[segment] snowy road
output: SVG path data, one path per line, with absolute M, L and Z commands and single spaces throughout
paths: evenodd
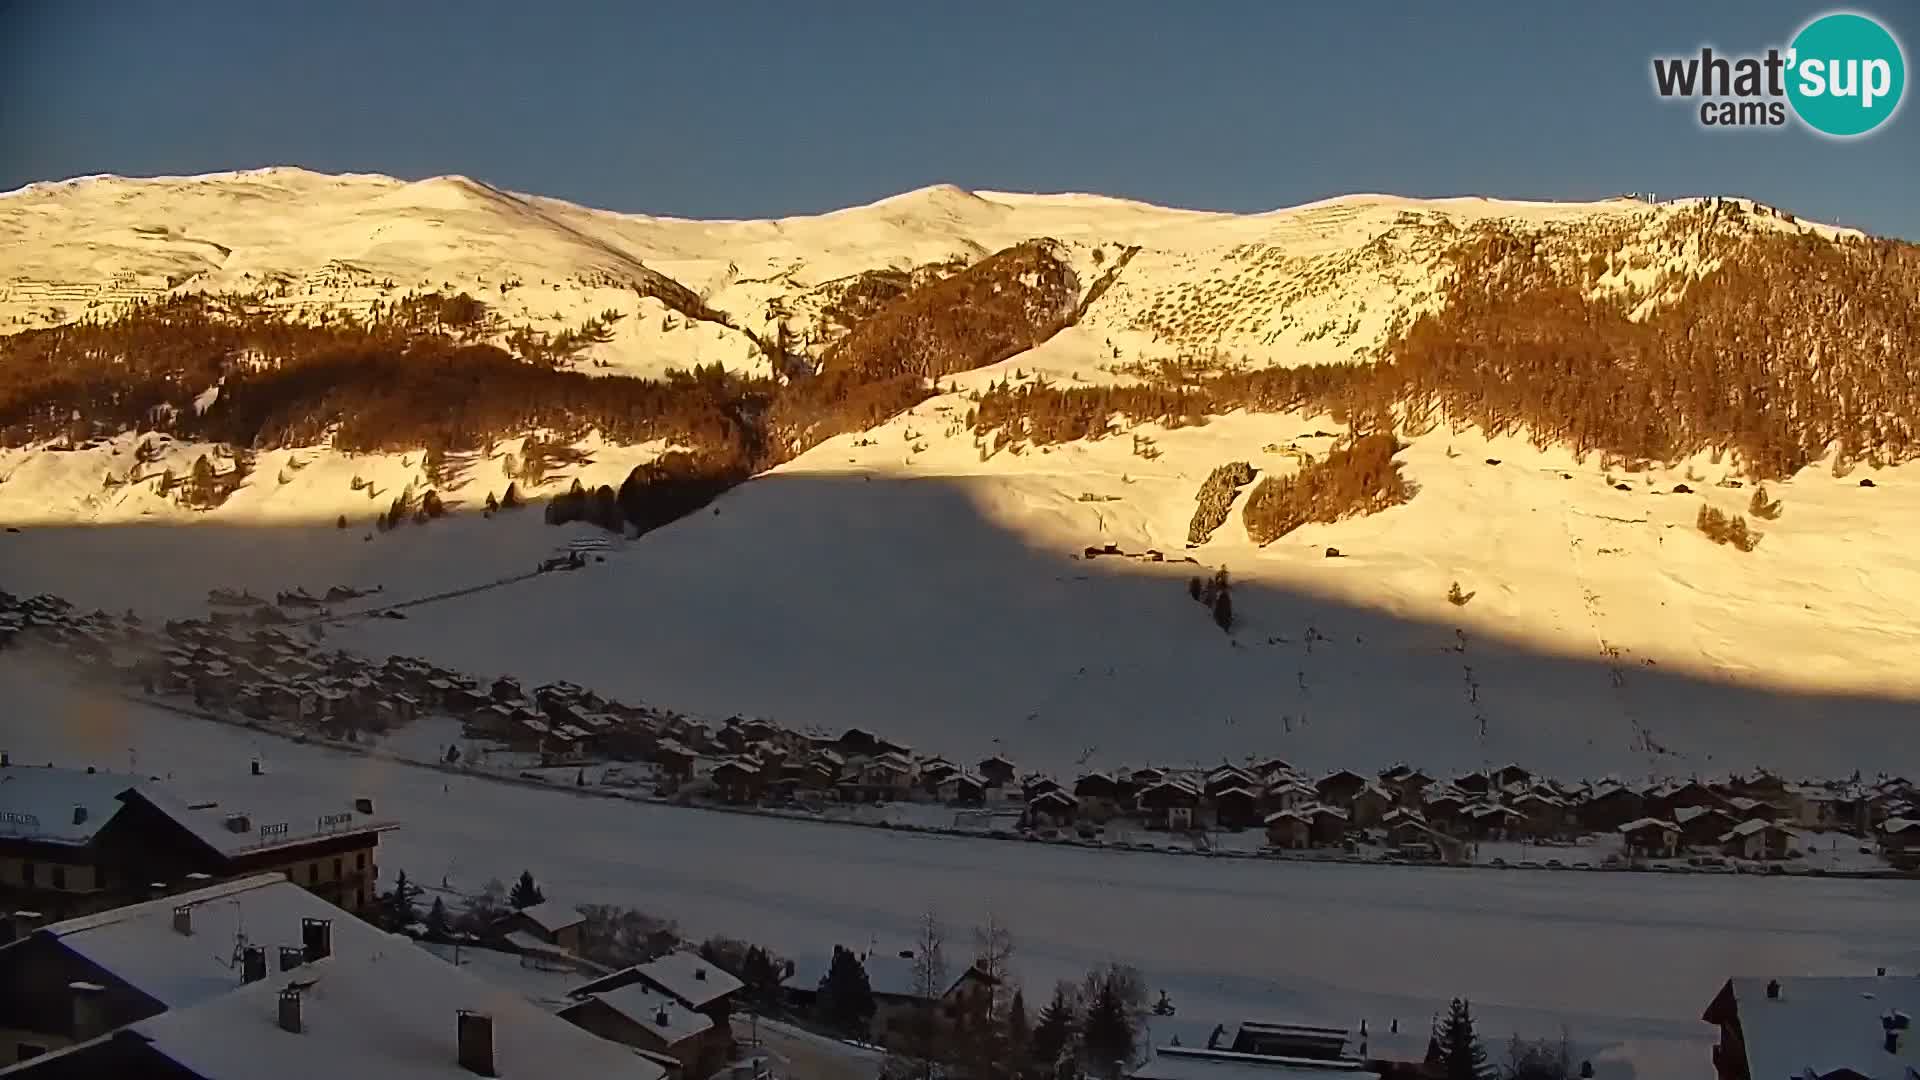
M 1613 1046 L 1646 1076 L 1703 1074 L 1709 1029 L 1696 1018 L 1729 973 L 1837 974 L 1920 968 L 1920 921 L 1911 917 L 1918 891 L 1906 882 L 1454 870 L 1202 860 L 907 835 L 584 798 L 423 771 L 53 687 L 0 662 L 0 691 L 14 702 L 0 742 L 18 761 L 126 768 L 131 751 L 141 773 L 167 774 L 231 806 L 278 793 L 340 798 L 369 793 L 406 826 L 382 844 L 382 872 L 469 886 L 531 868 L 553 898 L 624 904 L 675 919 L 692 936 L 718 932 L 763 942 L 793 956 L 827 952 L 835 942 L 901 947 L 921 910 L 937 909 L 963 950 L 968 928 L 992 908 L 1018 935 L 1019 967 L 1038 998 L 1052 981 L 1110 957 L 1136 964 L 1179 1005 L 1182 1027 L 1252 1015 L 1400 1025 L 1422 1031 L 1437 1004 L 1456 994 L 1472 998 L 1496 1042 L 1513 1030 L 1556 1034 L 1564 1021 L 1581 1043 Z M 267 763 L 267 778 L 246 775 L 256 753 Z

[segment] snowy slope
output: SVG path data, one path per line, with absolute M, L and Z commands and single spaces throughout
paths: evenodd
M 1751 492 L 1715 487 L 1728 469 L 1704 460 L 1611 480 L 1561 454 L 1443 429 L 1417 438 L 1401 458 L 1421 495 L 1387 514 L 1302 529 L 1263 549 L 1249 543 L 1237 512 L 1204 549 L 1184 549 L 1194 490 L 1212 467 L 1233 459 L 1284 472 L 1342 429 L 1327 417 L 1233 415 L 1177 432 L 1141 426 L 1160 456 L 1137 457 L 1129 437 L 983 456 L 962 422 L 966 392 L 995 380 L 1116 381 L 1124 364 L 1188 358 L 1275 365 L 1350 359 L 1377 345 L 1392 320 L 1435 300 L 1443 237 L 1490 217 L 1619 233 L 1646 258 L 1602 279 L 1601 288 L 1646 286 L 1662 268 L 1705 268 L 1706 256 L 1660 236 L 1674 204 L 1558 204 L 1355 196 L 1253 216 L 1174 210 L 1091 195 L 1020 195 L 937 186 L 813 218 L 705 222 L 608 213 L 447 177 L 418 182 L 273 169 L 188 179 L 95 178 L 33 186 L 0 199 L 0 325 L 26 326 L 121 302 L 147 288 L 280 289 L 296 308 L 345 308 L 413 290 L 470 289 L 511 324 L 561 328 L 611 308 L 627 314 L 591 358 L 632 374 L 702 363 L 763 364 L 740 329 L 675 313 L 638 292 L 669 279 L 747 330 L 784 318 L 798 340 L 818 340 L 821 287 L 859 273 L 970 259 L 1041 234 L 1062 240 L 1083 288 L 1125 261 L 1079 324 L 875 430 L 837 438 L 580 573 L 475 592 L 345 633 L 369 652 L 413 652 L 475 671 L 569 678 L 620 695 L 717 715 L 750 711 L 802 726 L 868 725 L 937 753 L 969 754 L 1000 746 L 1034 767 L 1282 753 L 1313 765 L 1377 766 L 1404 757 L 1437 769 L 1514 758 L 1560 773 L 1715 771 L 1760 763 L 1824 773 L 1920 765 L 1905 734 L 1920 687 L 1909 658 L 1920 569 L 1911 547 L 1920 501 L 1902 469 L 1834 478 L 1818 467 L 1773 490 L 1787 509 L 1751 554 L 1709 544 L 1690 525 L 1701 501 L 1738 511 Z M 485 520 L 469 515 L 375 537 L 366 522 L 406 485 L 425 486 L 421 453 L 346 457 L 322 446 L 260 453 L 248 484 L 217 510 L 194 514 L 151 492 L 151 475 L 220 449 L 177 445 L 135 469 L 132 435 L 87 448 L 0 450 L 0 522 L 0 587 L 54 591 L 87 605 L 187 614 L 213 585 L 261 589 L 373 582 L 419 597 L 520 573 L 573 535 L 538 525 L 537 510 Z M 588 444 L 592 465 L 558 471 L 537 494 L 618 479 L 665 448 Z M 1234 573 L 1240 626 L 1229 640 L 1185 596 L 1186 577 L 1225 565 Z M 442 492 L 469 510 L 505 484 L 506 442 L 459 464 L 463 485 Z M 1104 543 L 1166 553 L 1167 563 L 1076 557 Z M 1834 231 L 1761 212 L 1750 227 Z M 1461 608 L 1445 599 L 1455 581 L 1474 598 Z

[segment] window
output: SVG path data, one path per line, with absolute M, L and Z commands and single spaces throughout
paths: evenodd
M 356 869 L 362 871 L 366 870 L 367 862 L 367 853 L 363 851 L 356 854 Z
M 332 875 L 335 881 L 342 880 L 342 859 L 337 857 L 332 860 Z
M 51 869 L 51 882 L 54 889 L 64 890 L 66 886 L 66 868 L 62 865 L 55 864 Z
M 309 884 L 317 884 L 320 876 L 320 864 L 317 862 L 309 865 Z

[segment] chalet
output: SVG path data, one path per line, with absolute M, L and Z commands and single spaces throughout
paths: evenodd
M 953 806 L 980 806 L 985 804 L 987 788 L 985 781 L 977 775 L 964 771 L 955 773 L 937 786 L 936 795 L 940 802 Z
M 1488 773 L 1480 771 L 1472 771 L 1454 778 L 1451 785 L 1467 795 L 1477 797 L 1487 795 L 1496 785 Z
M 672 739 L 663 739 L 656 745 L 653 759 L 663 777 L 671 781 L 684 782 L 692 777 L 697 756 L 691 749 Z
M 1721 1032 L 1711 1054 L 1718 1080 L 1758 1080 L 1812 1077 L 1835 1080 L 1902 1080 L 1920 1073 L 1920 1045 L 1915 1042 L 1911 1017 L 1920 1010 L 1920 978 L 1882 974 L 1870 977 L 1745 977 L 1727 980 L 1701 1017 Z
M 1308 811 L 1312 846 L 1338 846 L 1345 842 L 1350 824 L 1348 813 L 1338 808 L 1321 805 L 1313 807 Z
M 1021 781 L 1021 794 L 1023 799 L 1030 802 L 1041 795 L 1051 792 L 1064 790 L 1058 782 L 1050 777 L 1038 774 L 1034 774 Z
M 903 801 L 910 798 L 914 775 L 912 761 L 900 753 L 887 752 L 860 764 L 855 779 L 841 781 L 843 796 L 851 782 L 857 801 Z
M 706 1019 L 710 1023 L 704 1029 L 689 1018 L 683 1021 L 688 1027 L 697 1028 L 698 1044 L 665 1046 L 622 1039 L 637 1047 L 673 1057 L 684 1068 L 694 1069 L 684 1074 L 690 1078 L 704 1076 L 714 1060 L 725 1061 L 734 1049 L 730 1021 L 743 983 L 696 952 L 673 951 L 651 961 L 616 971 L 569 991 L 569 996 L 581 1001 L 638 987 L 644 994 L 625 993 L 624 1004 L 627 1008 L 640 1001 L 658 1008 L 663 1002 Z
M 1738 823 L 1738 819 L 1728 812 L 1715 807 L 1688 807 L 1676 811 L 1673 819 L 1681 830 L 1680 842 L 1684 846 L 1694 848 L 1720 848 L 1723 844 L 1723 837 Z
M 1149 766 L 1131 771 L 1128 777 L 1137 789 L 1142 791 L 1151 786 L 1162 782 L 1169 778 L 1165 770 Z
M 1294 810 L 1318 804 L 1318 793 L 1312 785 L 1298 779 L 1288 779 L 1269 787 L 1266 792 L 1265 805 L 1271 811 Z
M 1406 814 L 1399 816 L 1387 826 L 1388 840 L 1394 850 L 1404 856 L 1419 859 L 1434 859 L 1451 863 L 1462 862 L 1465 848 L 1461 841 L 1436 830 L 1415 815 Z
M 1531 783 L 1533 775 L 1530 771 L 1517 764 L 1510 763 L 1493 772 L 1490 776 L 1490 780 L 1494 786 L 1505 788 L 1514 785 L 1526 785 Z
M 760 766 L 740 758 L 728 758 L 715 765 L 708 776 L 714 785 L 717 797 L 726 802 L 737 804 L 755 803 L 761 799 L 765 790 L 765 774 Z
M 1005 787 L 1012 784 L 1018 771 L 1013 762 L 1003 756 L 997 754 L 979 762 L 976 768 L 977 775 L 981 777 L 989 787 Z
M 1648 817 L 1628 823 L 1619 827 L 1625 849 L 1630 856 L 1652 858 L 1673 858 L 1677 853 L 1680 834 L 1680 827 L 1672 822 Z
M 329 804 L 290 798 L 264 787 L 251 808 L 223 808 L 211 801 L 188 802 L 160 783 L 122 774 L 65 769 L 0 766 L 0 903 L 57 917 L 97 910 L 149 896 L 151 883 L 184 881 L 196 873 L 220 878 L 275 870 L 339 906 L 356 911 L 371 902 L 376 883 L 375 849 L 381 834 L 398 826 L 375 817 L 371 798 Z
M 1396 804 L 1396 797 L 1380 785 L 1370 783 L 1355 792 L 1348 803 L 1351 821 L 1355 828 L 1368 828 L 1378 823 Z
M 1426 821 L 1437 830 L 1448 831 L 1456 828 L 1461 820 L 1461 816 L 1469 802 L 1463 794 L 1448 787 L 1428 788 L 1422 809 Z
M 1074 821 L 1078 808 L 1078 800 L 1072 795 L 1056 787 L 1041 794 L 1028 802 L 1028 817 L 1035 827 L 1069 825 Z
M 1669 785 L 1656 790 L 1646 798 L 1646 810 L 1649 815 L 1671 818 L 1678 809 L 1696 807 L 1724 807 L 1725 803 L 1722 797 L 1697 780 L 1689 780 L 1677 785 Z
M 602 1039 L 640 1050 L 649 1061 L 671 1065 L 665 1073 L 675 1080 L 694 1080 L 708 1075 L 725 1062 L 725 1051 L 714 1049 L 721 1041 L 714 1037 L 715 1022 L 641 983 L 637 983 L 611 990 L 595 992 L 559 1010 L 557 1017 Z
M 1564 802 L 1557 797 L 1536 791 L 1530 791 L 1513 800 L 1511 807 L 1523 817 L 1518 826 L 1529 836 L 1545 839 L 1558 837 L 1565 831 L 1567 812 Z
M 34 1080 L 135 1077 L 176 1080 L 262 1075 L 407 1078 L 477 1074 L 519 1080 L 553 1076 L 555 1062 L 564 1062 L 566 1076 L 601 1080 L 662 1080 L 664 1070 L 475 978 L 472 973 L 351 917 L 274 874 L 262 874 L 47 926 L 0 950 L 1 1061 L 22 1063 L 7 1074 Z
M 1138 806 L 1150 828 L 1163 828 L 1177 831 L 1194 828 L 1202 800 L 1200 792 L 1190 784 L 1181 780 L 1164 780 L 1141 791 L 1138 797 Z
M 576 906 L 559 901 L 550 900 L 515 911 L 503 921 L 501 928 L 512 942 L 517 935 L 523 935 L 538 944 L 576 954 L 580 945 L 580 935 L 586 919 Z
M 1312 833 L 1310 815 L 1297 809 L 1285 809 L 1268 814 L 1264 820 L 1268 846 L 1281 849 L 1303 849 L 1311 846 Z
M 1233 788 L 1257 789 L 1261 786 L 1259 780 L 1245 770 L 1235 766 L 1227 765 L 1216 769 L 1206 775 L 1203 793 L 1209 798 L 1216 797 L 1220 792 Z
M 1920 854 L 1920 819 L 1896 817 L 1882 823 L 1878 831 L 1880 851 L 1888 860 L 1904 864 Z
M 1784 805 L 1791 810 L 1791 822 L 1805 828 L 1814 829 L 1833 829 L 1851 825 L 1847 800 L 1837 792 L 1823 788 L 1791 784 L 1782 798 Z
M 1369 780 L 1357 773 L 1343 769 L 1325 776 L 1314 785 L 1321 802 L 1327 805 L 1345 808 L 1349 805 L 1357 793 L 1368 786 Z
M 1402 764 L 1384 771 L 1381 775 L 1381 784 L 1392 793 L 1401 805 L 1416 806 L 1421 804 L 1426 791 L 1436 780 L 1424 771 Z
M 1574 816 L 1580 827 L 1587 832 L 1598 833 L 1618 831 L 1621 826 L 1646 816 L 1648 806 L 1640 793 L 1627 786 L 1615 784 L 1606 784 L 1596 788 L 1574 807 Z
M 1507 838 L 1524 825 L 1525 819 L 1521 813 L 1509 807 L 1493 802 L 1477 802 L 1466 807 L 1461 811 L 1460 822 L 1463 835 L 1476 840 L 1501 840 Z
M 1283 758 L 1272 757 L 1259 762 L 1253 766 L 1253 772 L 1264 783 L 1271 783 L 1281 777 L 1292 775 L 1295 771 L 1293 766 Z
M 1786 795 L 1787 785 L 1783 778 L 1764 769 L 1745 776 L 1736 776 L 1730 779 L 1725 786 L 1727 793 L 1732 796 L 1753 798 L 1764 801 L 1778 801 Z
M 1261 820 L 1259 796 L 1248 786 L 1234 786 L 1218 792 L 1211 797 L 1214 808 L 1216 824 L 1221 828 L 1236 830 L 1258 824 Z
M 501 703 L 519 702 L 526 697 L 517 680 L 510 677 L 503 676 L 498 678 L 490 685 L 489 695 L 493 701 Z
M 1722 849 L 1728 856 L 1750 860 L 1780 860 L 1788 857 L 1794 834 L 1776 824 L 1761 819 L 1737 824 L 1719 838 Z
M 1106 773 L 1097 771 L 1085 774 L 1075 780 L 1072 793 L 1083 802 L 1096 802 L 1115 803 L 1118 787 L 1113 777 Z
M 941 782 L 960 772 L 959 767 L 939 757 L 923 760 L 918 767 L 919 782 L 923 789 L 930 794 L 934 793 Z

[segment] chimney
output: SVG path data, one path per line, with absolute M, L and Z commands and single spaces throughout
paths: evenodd
M 288 986 L 280 991 L 278 999 L 278 1017 L 280 1029 L 290 1033 L 299 1034 L 303 1031 L 302 1023 L 301 990 Z
M 0 767 L 11 767 L 10 752 L 0 751 Z
M 460 1009 L 457 1014 L 457 1062 L 463 1068 L 479 1076 L 496 1077 L 494 1061 L 493 1026 L 490 1014 Z
M 259 776 L 263 775 L 262 765 L 259 759 L 255 758 L 250 763 L 250 774 L 254 776 Z
M 44 917 L 41 912 L 26 910 L 17 910 L 12 913 L 11 920 L 12 940 L 18 941 L 25 938 L 34 932 L 44 922 Z
M 191 936 L 193 932 L 192 923 L 192 905 L 182 904 L 174 906 L 172 916 L 172 927 L 178 933 L 184 936 Z
M 374 812 L 374 800 L 370 797 L 363 796 L 357 797 L 354 801 L 354 810 L 359 813 L 365 815 L 372 815 Z
M 88 809 L 83 805 L 77 804 L 73 807 L 72 816 L 72 825 L 84 825 L 88 819 Z
M 75 1042 L 84 1042 L 105 1033 L 109 1027 L 103 1008 L 104 986 L 90 982 L 76 981 L 69 984 L 72 1003 L 72 1031 Z
M 279 970 L 283 972 L 292 970 L 302 965 L 305 961 L 305 952 L 302 947 L 292 946 L 279 946 Z
M 86 767 L 85 772 L 88 775 L 96 775 L 96 767 L 91 765 Z
M 242 957 L 242 982 L 246 984 L 264 980 L 267 974 L 267 959 L 264 947 L 253 945 L 244 946 Z
M 1766 987 L 1766 995 L 1769 1000 L 1778 1000 L 1781 995 L 1781 987 L 1777 979 L 1770 979 Z
M 318 918 L 302 918 L 302 935 L 304 959 L 308 964 L 325 958 L 331 955 L 331 920 Z
M 705 981 L 706 977 L 706 972 L 704 968 L 697 967 L 694 971 L 694 977 L 696 981 Z
M 669 1022 L 669 1017 L 668 1012 L 665 1006 L 661 1005 L 656 1010 L 654 1018 L 656 1025 L 663 1028 L 667 1026 Z
M 1877 968 L 1876 973 L 1877 977 L 1885 977 L 1887 973 L 1887 969 L 1883 966 Z
M 225 824 L 229 831 L 236 834 L 244 834 L 251 831 L 251 821 L 248 815 L 240 813 L 232 813 L 227 816 Z

